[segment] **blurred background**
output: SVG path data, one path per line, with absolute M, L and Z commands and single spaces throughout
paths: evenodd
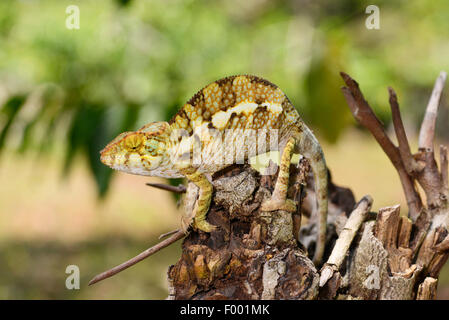
M 367 193 L 374 197 L 374 209 L 399 203 L 406 209 L 404 197 L 395 171 L 372 137 L 355 123 L 340 91 L 343 83 L 337 72 L 346 71 L 359 82 L 366 97 L 387 128 L 391 128 L 387 86 L 393 86 L 397 92 L 412 147 L 416 147 L 416 134 L 435 80 L 440 70 L 449 71 L 449 2 L 444 0 L 424 1 L 289 0 L 281 1 L 257 0 L 224 0 L 220 1 L 168 0 L 135 1 L 129 0 L 35 0 L 23 1 L 1 0 L 0 9 L 0 299 L 91 299 L 163 299 L 167 296 L 166 270 L 180 258 L 180 243 L 174 245 L 115 277 L 90 287 L 86 284 L 94 275 L 124 261 L 157 242 L 157 236 L 178 227 L 180 213 L 173 195 L 145 186 L 145 182 L 160 182 L 164 180 L 114 173 L 99 162 L 99 152 L 115 135 L 126 130 L 134 130 L 151 121 L 167 120 L 198 90 L 212 81 L 232 74 L 254 74 L 268 79 L 281 87 L 322 142 L 327 161 L 336 183 L 351 188 L 358 199 Z M 438 140 L 449 144 L 449 105 L 446 87 L 438 122 Z M 66 266 L 76 264 L 81 272 L 81 290 L 66 290 Z M 380 29 L 368 30 L 365 25 L 367 5 L 376 4 L 380 10 Z M 80 13 L 80 29 L 68 29 L 66 7 L 77 5 Z M 438 298 L 449 298 L 449 267 L 440 277 Z

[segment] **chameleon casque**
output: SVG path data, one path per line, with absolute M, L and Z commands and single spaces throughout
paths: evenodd
M 287 199 L 290 160 L 294 153 L 299 153 L 309 160 L 315 179 L 315 188 L 318 207 L 318 236 L 314 259 L 315 264 L 320 262 L 324 251 L 327 216 L 327 170 L 321 146 L 311 131 L 305 124 L 285 94 L 275 85 L 259 77 L 248 75 L 227 77 L 213 82 L 196 93 L 169 122 L 152 122 L 133 132 L 124 132 L 111 141 L 101 152 L 101 161 L 111 168 L 133 174 L 171 178 L 184 177 L 195 184 L 199 189 L 198 199 L 194 207 L 192 227 L 207 232 L 213 231 L 216 227 L 207 222 L 206 217 L 211 201 L 213 189 L 210 179 L 210 175 L 235 163 L 241 163 L 253 156 L 272 151 L 282 151 L 279 173 L 271 199 L 263 203 L 261 209 L 265 211 L 284 210 L 292 212 L 297 210 L 294 201 Z M 274 145 L 247 143 L 242 138 L 246 132 L 262 132 L 266 132 L 262 139 L 266 142 L 274 138 L 278 140 Z M 228 133 L 228 142 L 232 140 L 233 148 L 241 151 L 235 157 L 226 143 L 224 148 L 223 137 L 220 133 Z M 199 150 L 197 160 L 191 158 L 195 151 Z

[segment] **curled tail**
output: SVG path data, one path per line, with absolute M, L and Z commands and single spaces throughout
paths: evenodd
M 318 236 L 316 244 L 315 254 L 313 260 L 316 266 L 320 263 L 324 253 L 326 237 L 328 202 L 328 178 L 327 169 L 322 149 L 318 141 L 311 131 L 303 122 L 301 125 L 302 130 L 299 134 L 299 151 L 303 156 L 309 160 L 313 172 L 315 185 L 315 191 L 317 202 L 317 208 Z

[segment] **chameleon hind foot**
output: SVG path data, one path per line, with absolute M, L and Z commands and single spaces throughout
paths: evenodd
M 272 211 L 281 210 L 294 213 L 297 209 L 296 203 L 293 200 L 289 199 L 284 200 L 280 200 L 273 198 L 271 199 L 263 202 L 261 206 L 261 210 L 264 211 Z
M 278 175 L 274 190 L 270 200 L 264 201 L 261 206 L 261 211 L 272 211 L 281 210 L 289 212 L 296 212 L 296 203 L 292 200 L 287 198 L 287 193 L 289 182 L 289 169 L 292 155 L 296 142 L 295 138 L 291 137 L 287 142 L 283 151 Z

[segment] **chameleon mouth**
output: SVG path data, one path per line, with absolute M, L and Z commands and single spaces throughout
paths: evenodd
M 106 165 L 110 166 L 110 157 L 105 155 L 101 154 L 100 159 L 101 162 Z
M 115 159 L 116 157 L 114 152 L 116 151 L 114 145 L 110 145 L 112 144 L 110 143 L 100 151 L 100 161 L 104 164 L 110 167 L 111 167 L 114 165 Z
M 102 149 L 104 150 L 100 151 L 100 161 L 104 164 L 110 167 L 112 167 L 113 163 L 113 157 L 111 157 L 108 153 L 106 149 Z

